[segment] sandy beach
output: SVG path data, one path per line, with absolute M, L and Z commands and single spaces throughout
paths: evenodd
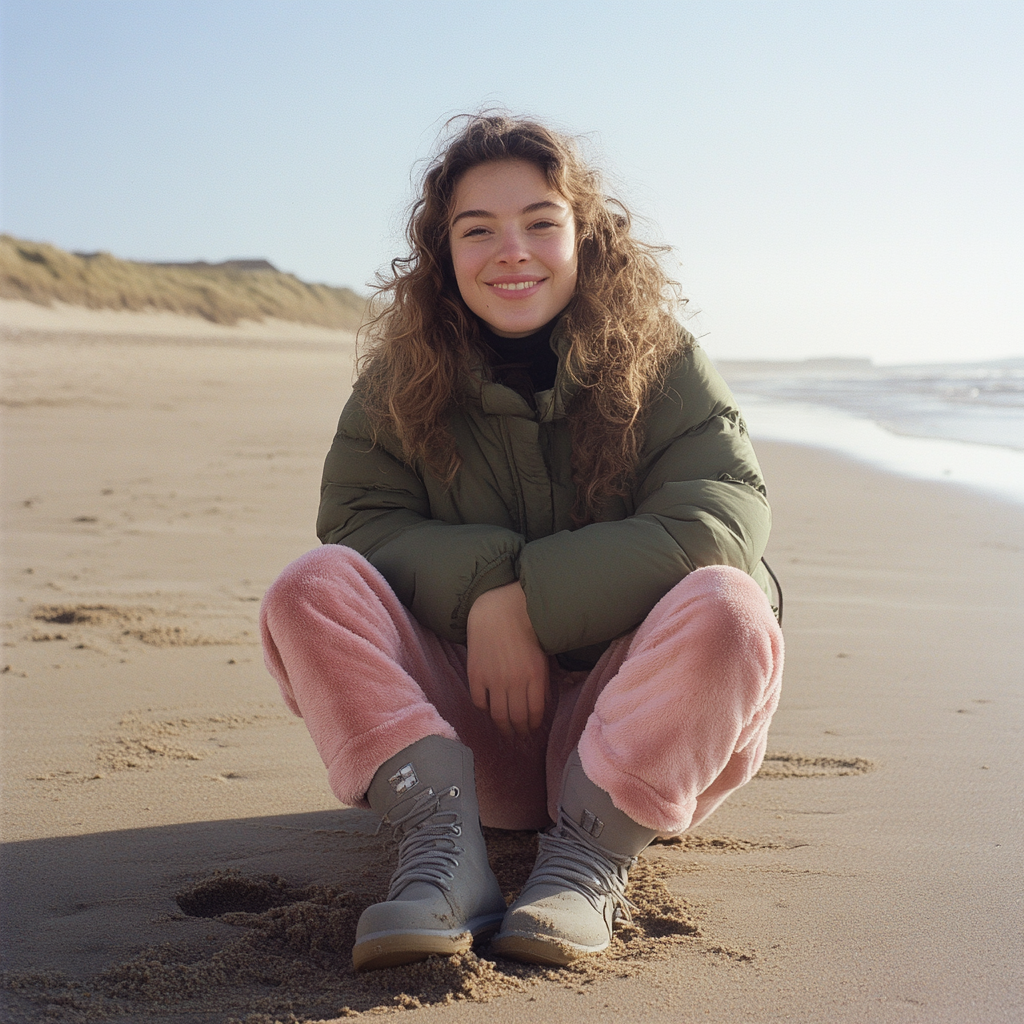
M 262 664 L 255 619 L 261 594 L 285 564 L 318 543 L 313 530 L 321 465 L 352 379 L 353 337 L 342 332 L 269 324 L 223 328 L 169 315 L 98 313 L 2 301 L 3 624 L 2 1020 L 14 1022 L 314 1022 L 417 1009 L 417 1021 L 607 1021 L 991 1024 L 1024 1020 L 1024 820 L 1020 811 L 1024 758 L 1024 508 L 955 487 L 907 480 L 811 447 L 758 445 L 776 520 L 768 558 L 784 585 L 787 669 L 763 773 L 690 836 L 649 848 L 634 877 L 635 926 L 621 932 L 609 955 L 568 971 L 526 968 L 478 954 L 355 977 L 348 958 L 356 917 L 386 883 L 384 838 L 370 813 L 337 806 L 302 722 L 288 714 Z M 530 865 L 529 835 L 489 833 L 497 873 L 510 896 Z

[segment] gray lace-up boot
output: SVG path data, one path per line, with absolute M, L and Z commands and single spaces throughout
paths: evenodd
M 370 805 L 393 829 L 398 845 L 398 866 L 391 880 L 387 901 L 369 906 L 359 918 L 352 960 L 356 970 L 378 969 L 422 960 L 433 954 L 450 955 L 470 950 L 475 938 L 493 933 L 499 926 L 507 906 L 489 863 L 479 820 L 472 752 L 460 743 L 438 736 L 428 736 L 406 748 L 377 769 L 366 796 Z
M 609 945 L 615 920 L 630 920 L 630 906 L 625 896 L 628 872 L 641 851 L 659 834 L 640 825 L 613 806 L 610 796 L 584 774 L 578 753 L 573 751 L 564 774 L 558 822 L 539 837 L 539 852 L 533 870 L 520 896 L 509 909 L 491 947 L 499 955 L 524 962 L 564 966 L 580 956 L 604 951 Z

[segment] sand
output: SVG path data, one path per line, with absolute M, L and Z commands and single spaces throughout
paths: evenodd
M 349 332 L 314 325 L 269 318 L 259 322 L 242 321 L 235 325 L 218 324 L 199 317 L 185 316 L 158 310 L 139 311 L 82 308 L 55 301 L 48 307 L 25 300 L 0 299 L 0 321 L 5 339 L 18 341 L 39 340 L 42 335 L 57 334 L 65 338 L 100 340 L 135 339 L 148 341 L 174 339 L 180 345 L 189 340 L 203 345 L 241 343 L 250 349 L 261 342 L 320 343 L 327 342 L 342 345 L 352 340 Z
M 0 305 L 3 335 L 3 852 L 3 1021 L 318 1021 L 410 1011 L 423 1021 L 594 1021 L 1014 1022 L 1024 1019 L 1020 783 L 1024 757 L 1024 678 L 1018 644 L 1024 619 L 1024 509 L 951 487 L 904 480 L 812 448 L 759 445 L 776 517 L 769 558 L 786 588 L 787 673 L 764 770 L 695 833 L 648 850 L 630 892 L 638 910 L 607 956 L 562 972 L 496 961 L 485 945 L 469 956 L 355 977 L 347 955 L 358 910 L 381 891 L 391 854 L 370 813 L 337 806 L 302 723 L 287 713 L 262 665 L 254 623 L 260 595 L 283 565 L 316 543 L 313 528 L 320 466 L 351 381 L 352 339 L 336 332 L 317 336 L 148 322 L 138 313 L 118 332 L 66 307 L 29 327 L 18 303 Z M 509 896 L 521 883 L 533 840 L 529 835 L 490 832 L 491 857 Z

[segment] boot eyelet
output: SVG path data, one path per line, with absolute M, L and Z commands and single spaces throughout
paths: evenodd
M 450 790 L 448 795 L 453 798 L 457 798 L 461 795 L 460 790 L 457 786 L 453 786 Z
M 462 836 L 462 831 L 461 826 L 457 825 L 452 825 L 452 834 L 455 836 Z

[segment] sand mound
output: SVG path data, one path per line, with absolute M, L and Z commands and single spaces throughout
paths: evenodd
M 112 771 L 156 768 L 169 761 L 178 760 L 198 761 L 204 758 L 203 754 L 181 744 L 190 737 L 205 738 L 227 730 L 266 723 L 272 716 L 251 715 L 210 716 L 192 719 L 154 720 L 133 714 L 121 718 L 116 736 L 100 745 L 97 757 L 103 766 Z
M 133 638 L 153 647 L 233 646 L 255 644 L 255 629 L 243 629 L 224 634 L 220 634 L 198 630 L 192 624 L 178 625 L 164 621 L 172 613 L 159 611 L 150 607 L 120 607 L 103 604 L 48 604 L 35 607 L 31 617 L 36 621 L 56 625 L 87 627 L 107 631 L 108 639 Z M 35 642 L 85 639 L 84 633 L 80 636 L 70 631 L 51 632 L 34 629 L 26 637 Z
M 686 833 L 682 835 L 654 840 L 656 844 L 674 847 L 690 853 L 723 853 L 746 852 L 785 848 L 783 844 L 762 840 L 749 840 L 733 836 L 713 835 Z
M 661 860 L 641 859 L 632 872 L 628 895 L 636 907 L 632 922 L 618 929 L 610 951 L 560 970 L 524 965 L 490 957 L 487 943 L 471 953 L 363 974 L 353 972 L 350 956 L 358 917 L 365 905 L 384 896 L 389 870 L 367 879 L 361 871 L 337 885 L 296 885 L 277 875 L 245 874 L 235 870 L 217 871 L 182 886 L 175 898 L 183 914 L 217 923 L 204 948 L 168 944 L 145 950 L 85 981 L 72 981 L 54 974 L 8 976 L 3 984 L 44 1009 L 47 1021 L 143 1021 L 173 1014 L 219 1013 L 224 1019 L 255 1024 L 320 1020 L 469 1000 L 486 1001 L 545 982 L 577 988 L 605 977 L 633 975 L 647 963 L 663 961 L 677 944 L 689 942 L 702 951 L 734 958 L 751 956 L 705 943 L 688 905 L 665 885 L 675 870 Z M 487 830 L 492 862 L 504 891 L 514 896 L 528 873 L 536 852 L 536 835 Z
M 833 757 L 806 755 L 795 753 L 778 752 L 766 754 L 763 764 L 756 777 L 760 779 L 773 779 L 819 777 L 832 777 L 865 774 L 875 767 L 874 763 L 864 757 Z

